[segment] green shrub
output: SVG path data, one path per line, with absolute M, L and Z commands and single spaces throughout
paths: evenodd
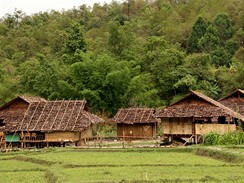
M 210 132 L 204 136 L 204 144 L 207 145 L 239 145 L 244 144 L 244 132 L 233 132 L 222 134 L 221 134 L 214 132 Z

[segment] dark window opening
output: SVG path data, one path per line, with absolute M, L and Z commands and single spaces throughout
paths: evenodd
M 226 122 L 226 117 L 224 116 L 219 116 L 218 119 L 218 124 L 228 124 L 227 120 Z
M 0 127 L 1 127 L 5 126 L 4 120 L 2 119 L 0 119 Z

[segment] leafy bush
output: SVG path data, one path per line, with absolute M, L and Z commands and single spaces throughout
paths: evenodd
M 224 135 L 215 132 L 211 132 L 206 135 L 205 134 L 204 140 L 204 144 L 207 145 L 237 145 L 244 144 L 244 132 L 234 132 L 228 133 L 222 134 Z

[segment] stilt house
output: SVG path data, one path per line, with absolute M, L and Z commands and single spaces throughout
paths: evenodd
M 103 122 L 104 120 L 97 116 L 87 111 L 86 100 L 77 100 L 48 101 L 44 99 L 37 97 L 17 97 L 17 98 L 8 103 L 0 108 L 0 117 L 3 128 L 2 130 L 5 134 L 5 138 L 6 143 L 10 142 L 19 144 L 23 147 L 34 144 L 38 144 L 41 146 L 49 145 L 50 143 L 55 144 L 60 143 L 64 144 L 67 142 L 72 142 L 77 143 L 86 138 L 92 137 L 92 124 L 99 122 Z
M 150 138 L 154 137 L 156 133 L 157 121 L 155 117 L 154 116 L 155 110 L 150 108 L 128 108 L 124 109 L 119 109 L 116 115 L 114 116 L 112 120 L 117 126 L 117 134 L 118 138 L 123 138 L 127 140 L 133 139 L 137 139 Z
M 224 133 L 227 132 L 236 131 L 237 121 L 240 120 L 244 121 L 244 117 L 218 102 L 206 96 L 199 92 L 195 91 L 191 91 L 191 93 L 182 99 L 175 103 L 161 110 L 156 113 L 156 117 L 161 118 L 161 126 L 163 130 L 164 135 L 169 137 L 171 139 L 175 136 L 183 137 L 188 138 L 194 138 L 196 142 L 199 136 L 213 131 L 214 132 Z
M 244 90 L 238 89 L 236 90 L 223 98 L 219 99 L 218 101 L 222 104 L 230 108 L 236 112 L 242 114 L 240 115 L 244 116 Z

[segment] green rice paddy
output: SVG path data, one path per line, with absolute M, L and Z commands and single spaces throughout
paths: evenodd
M 1 182 L 38 182 L 43 183 L 66 182 L 70 183 L 83 182 L 244 182 L 244 162 L 240 161 L 235 163 L 214 159 L 210 157 L 196 155 L 196 149 L 202 147 L 188 147 L 184 148 L 157 148 L 135 149 L 86 149 L 64 148 L 57 148 L 26 150 L 19 152 L 0 153 L 0 166 Z M 235 148 L 229 147 L 223 149 L 229 152 L 232 148 L 234 153 L 239 152 L 238 156 L 243 156 L 243 148 Z

